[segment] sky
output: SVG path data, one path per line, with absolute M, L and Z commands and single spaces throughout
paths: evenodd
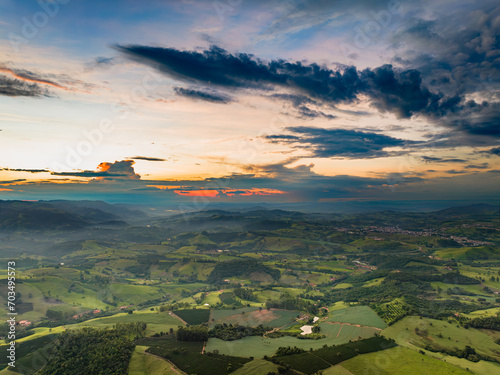
M 112 202 L 176 204 L 195 207 L 212 202 L 263 202 L 314 203 L 359 200 L 492 200 L 498 199 L 500 148 L 500 6 L 494 1 L 353 0 L 349 1 L 304 0 L 273 1 L 225 0 L 132 1 L 50 0 L 30 1 L 0 0 L 0 199 L 100 199 Z

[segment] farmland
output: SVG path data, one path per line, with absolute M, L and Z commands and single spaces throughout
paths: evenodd
M 411 374 L 419 363 L 438 374 L 460 374 L 466 367 L 478 374 L 488 374 L 498 369 L 500 333 L 496 328 L 500 306 L 500 280 L 500 266 L 495 255 L 497 248 L 453 247 L 438 234 L 423 237 L 389 232 L 371 232 L 381 218 L 400 224 L 402 219 L 412 229 L 430 220 L 414 214 L 378 213 L 353 217 L 335 216 L 335 226 L 323 216 L 312 216 L 307 220 L 295 220 L 292 214 L 280 211 L 271 228 L 251 215 L 268 215 L 264 210 L 238 219 L 256 229 L 249 230 L 224 219 L 228 213 L 218 213 L 216 219 L 199 212 L 187 233 L 183 218 L 151 219 L 150 227 L 138 226 L 121 229 L 92 229 L 80 240 L 57 241 L 46 250 L 27 253 L 19 259 L 18 284 L 19 320 L 29 321 L 18 327 L 18 363 L 31 375 L 50 358 L 51 352 L 46 350 L 65 332 L 76 332 L 86 327 L 111 330 L 117 327 L 145 326 L 143 334 L 131 333 L 128 337 L 135 346 L 129 365 L 129 374 L 138 375 L 162 371 L 168 374 L 177 371 L 201 374 L 255 374 L 280 371 L 275 358 L 303 372 L 311 372 L 300 365 L 306 357 L 312 360 L 310 350 L 321 352 L 324 347 L 374 339 L 379 335 L 394 339 L 398 348 L 343 358 L 340 363 L 325 354 L 314 366 L 328 373 L 347 371 L 355 374 L 369 362 L 381 373 L 397 373 L 401 368 L 377 360 L 384 353 L 407 361 L 403 370 Z M 464 223 L 462 219 L 437 217 L 433 220 L 444 228 L 460 229 Z M 6 298 L 7 282 L 4 269 L 0 271 L 0 296 Z M 277 352 L 295 347 L 308 353 L 275 357 Z M 489 231 L 486 240 L 500 244 L 496 231 Z M 34 367 L 28 367 L 42 353 L 44 358 Z M 303 326 L 310 326 L 309 336 L 301 335 Z M 186 330 L 196 332 L 194 336 L 177 334 Z
M 328 319 L 327 321 L 344 323 L 348 323 L 383 329 L 387 327 L 383 320 L 371 309 L 367 306 L 353 306 L 345 309 L 334 311 Z

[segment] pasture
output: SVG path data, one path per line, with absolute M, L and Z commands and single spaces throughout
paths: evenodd
M 463 375 L 471 373 L 445 362 L 403 347 L 396 347 L 377 352 L 362 354 L 343 362 L 339 365 L 328 368 L 322 373 L 325 375 L 344 375 L 346 369 L 352 374 L 361 374 L 368 373 L 388 375 L 400 375 L 398 374 L 413 375 L 429 374 L 436 375 Z
M 170 328 L 177 329 L 178 326 L 183 325 L 180 320 L 171 316 L 166 312 L 157 313 L 155 310 L 154 312 L 148 311 L 140 311 L 133 314 L 121 313 L 108 317 L 94 319 L 80 323 L 66 326 L 67 329 L 76 329 L 84 327 L 93 327 L 98 328 L 111 327 L 117 323 L 143 322 L 147 323 L 147 335 L 150 335 L 161 332 L 168 332 Z
M 346 343 L 359 337 L 365 338 L 373 336 L 377 330 L 370 327 L 361 327 L 345 324 L 340 324 L 320 323 L 321 333 L 328 337 L 316 340 L 300 339 L 291 336 L 287 336 L 276 338 L 267 338 L 255 336 L 249 336 L 239 340 L 229 341 L 225 341 L 210 337 L 205 350 L 212 352 L 217 349 L 221 354 L 232 355 L 243 354 L 248 357 L 252 356 L 256 358 L 261 358 L 265 355 L 272 356 L 280 346 L 296 346 L 308 350 L 311 348 L 315 349 L 319 349 L 325 345 L 337 345 Z
M 136 346 L 135 350 L 130 361 L 128 371 L 128 375 L 146 375 L 155 374 L 174 375 L 178 375 L 179 371 L 175 369 L 173 365 L 167 361 L 160 358 L 151 354 L 144 352 L 148 348 L 144 346 Z
M 337 322 L 355 324 L 382 329 L 386 328 L 387 325 L 370 307 L 361 305 L 359 306 L 355 306 L 333 311 L 327 321 L 333 322 Z
M 445 321 L 412 316 L 408 316 L 399 321 L 387 328 L 382 333 L 384 336 L 394 338 L 399 345 L 413 348 L 417 347 L 422 348 L 427 344 L 435 344 L 443 347 L 464 349 L 467 344 L 472 347 L 480 354 L 487 355 L 500 360 L 499 345 L 494 342 L 495 339 L 500 339 L 500 332 L 475 329 L 473 328 L 465 329 L 459 326 L 455 323 L 451 324 Z

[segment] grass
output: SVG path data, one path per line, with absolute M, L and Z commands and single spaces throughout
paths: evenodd
M 174 369 L 173 365 L 167 361 L 151 354 L 144 352 L 148 348 L 144 346 L 136 346 L 136 347 L 129 364 L 128 375 L 152 375 L 156 374 L 173 375 L 178 375 L 179 371 Z
M 343 374 L 342 370 L 336 371 L 340 367 L 348 371 L 353 374 L 364 374 L 397 375 L 401 374 L 412 375 L 430 374 L 435 375 L 463 375 L 471 373 L 445 362 L 403 347 L 396 347 L 377 352 L 369 353 L 357 356 L 346 361 L 339 365 L 330 368 L 324 371 L 323 375 Z
M 396 345 L 383 338 L 377 337 L 373 337 L 368 339 L 350 342 L 342 345 L 325 347 L 312 351 L 292 355 L 280 356 L 279 360 L 288 364 L 296 370 L 306 374 L 313 374 L 320 370 L 324 370 L 331 366 L 357 356 L 361 354 L 380 351 Z
M 500 346 L 493 341 L 500 338 L 500 332 L 474 329 L 474 328 L 465 329 L 459 326 L 455 323 L 451 324 L 445 321 L 408 316 L 389 327 L 382 332 L 384 336 L 394 338 L 399 345 L 405 346 L 411 348 L 423 348 L 427 344 L 435 344 L 444 347 L 464 349 L 466 345 L 473 347 L 478 353 L 492 357 L 500 361 Z M 418 335 L 414 332 L 416 327 L 421 331 L 427 331 L 426 335 Z
M 161 332 L 168 332 L 170 328 L 176 329 L 179 325 L 183 325 L 178 319 L 171 316 L 166 312 L 158 313 L 155 311 L 152 312 L 148 311 L 142 311 L 138 312 L 134 312 L 133 314 L 121 313 L 108 317 L 94 319 L 65 327 L 69 329 L 75 329 L 85 327 L 98 327 L 96 328 L 110 327 L 117 323 L 142 322 L 147 322 L 147 334 L 149 335 Z
M 370 307 L 361 305 L 334 311 L 328 319 L 328 321 L 355 324 L 383 329 L 387 327 L 387 325 Z
M 315 340 L 299 339 L 295 337 L 287 336 L 272 339 L 254 336 L 249 336 L 239 340 L 229 341 L 225 341 L 214 338 L 210 338 L 207 344 L 206 350 L 211 352 L 217 349 L 221 354 L 232 355 L 244 355 L 248 357 L 261 358 L 265 355 L 272 356 L 280 346 L 296 346 L 308 350 L 311 348 L 318 349 L 326 345 L 339 345 L 358 338 L 359 337 L 372 337 L 377 330 L 370 327 L 359 327 L 347 325 L 320 323 L 321 333 L 326 335 L 326 338 Z
M 266 374 L 270 372 L 274 372 L 277 373 L 278 366 L 275 364 L 265 360 L 259 359 L 254 359 L 243 366 L 230 375 L 259 375 Z

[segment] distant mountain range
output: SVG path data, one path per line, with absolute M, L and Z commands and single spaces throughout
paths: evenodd
M 119 226 L 136 225 L 173 226 L 188 225 L 209 229 L 213 226 L 222 225 L 239 226 L 254 230 L 263 230 L 282 225 L 284 220 L 298 221 L 303 220 L 328 219 L 333 220 L 346 219 L 347 214 L 307 213 L 276 209 L 266 210 L 263 206 L 241 212 L 230 211 L 218 209 L 192 212 L 167 216 L 151 216 L 143 211 L 131 206 L 109 204 L 101 201 L 67 201 L 63 200 L 51 201 L 0 201 L 0 229 L 13 230 L 74 230 L 87 228 L 93 226 Z M 363 214 L 354 214 L 355 217 L 376 221 L 381 218 L 397 220 L 397 218 L 425 216 L 431 218 L 464 218 L 479 219 L 486 217 L 499 216 L 499 210 L 498 206 L 486 204 L 475 204 L 464 206 L 452 207 L 428 213 L 416 212 L 401 212 L 390 210 L 384 210 Z
M 55 230 L 66 229 L 70 230 L 81 229 L 94 225 L 127 225 L 128 221 L 135 222 L 147 216 L 144 212 L 117 205 L 113 205 L 100 201 L 61 201 L 0 201 L 0 229 L 21 230 Z

